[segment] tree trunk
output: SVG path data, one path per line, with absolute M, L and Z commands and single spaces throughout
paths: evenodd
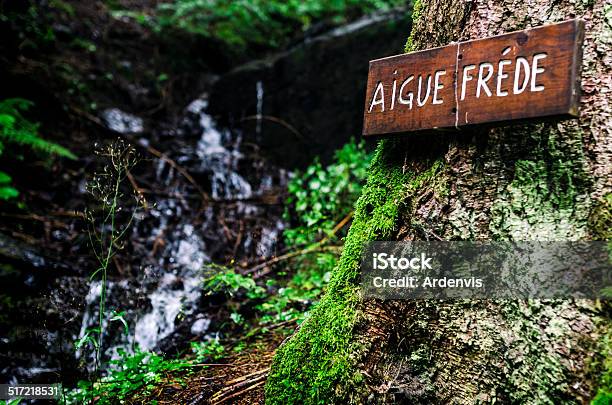
M 271 403 L 405 402 L 410 403 L 587 403 L 600 391 L 612 390 L 609 376 L 601 380 L 610 364 L 610 304 L 587 300 L 507 301 L 381 301 L 360 299 L 358 269 L 363 243 L 369 240 L 403 240 L 441 238 L 448 240 L 562 240 L 611 239 L 612 233 L 612 8 L 608 0 L 578 1 L 468 1 L 434 0 L 415 5 L 413 31 L 405 49 L 411 51 L 445 45 L 453 41 L 480 38 L 578 17 L 586 20 L 582 78 L 581 119 L 561 122 L 458 131 L 432 136 L 405 136 L 400 140 L 386 140 L 379 143 L 366 188 L 356 206 L 355 217 L 341 258 L 324 298 L 297 332 L 278 350 L 266 388 L 266 399 Z

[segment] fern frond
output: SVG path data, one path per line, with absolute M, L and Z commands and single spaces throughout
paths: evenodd
M 68 158 L 73 160 L 77 158 L 74 154 L 67 149 L 55 143 L 51 142 L 39 137 L 38 135 L 27 130 L 15 128 L 5 128 L 0 131 L 0 139 L 8 143 L 16 144 L 30 147 L 34 150 L 49 155 L 55 155 Z
M 78 158 L 67 149 L 53 142 L 48 141 L 40 137 L 38 133 L 38 124 L 32 122 L 23 117 L 20 111 L 27 111 L 34 103 L 24 99 L 14 98 L 0 101 L 0 155 L 2 152 L 2 141 L 29 147 L 36 151 L 40 152 L 47 155 L 55 155 L 72 159 Z
M 19 195 L 19 191 L 13 187 L 9 186 L 0 186 L 0 200 L 8 200 L 14 198 L 15 198 Z
M 22 115 L 22 111 L 27 111 L 33 104 L 31 101 L 17 98 L 0 100 L 0 155 L 2 155 L 6 144 L 12 144 L 24 146 L 48 156 L 55 155 L 72 159 L 76 159 L 76 156 L 69 150 L 53 142 L 48 141 L 40 137 L 38 130 L 39 125 L 28 120 Z M 19 195 L 19 191 L 11 185 L 12 179 L 7 173 L 0 171 L 0 200 L 7 200 L 15 198 Z

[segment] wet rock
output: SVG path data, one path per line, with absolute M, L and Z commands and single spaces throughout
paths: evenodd
M 24 267 L 53 269 L 54 270 L 69 270 L 71 265 L 49 257 L 43 252 L 34 246 L 16 240 L 4 234 L 0 234 L 0 259 L 4 262 L 12 262 Z
M 0 365 L 0 381 L 21 382 L 52 382 L 58 380 L 58 370 L 65 366 L 63 377 L 67 382 L 80 377 L 72 349 L 72 335 L 78 332 L 78 323 L 81 313 L 78 303 L 87 282 L 87 278 L 64 276 L 75 271 L 69 267 L 70 263 L 60 264 L 36 248 L 0 235 L 0 302 L 2 302 L 2 312 L 0 316 L 0 349 L 3 359 Z
M 202 335 L 206 333 L 210 326 L 211 320 L 207 318 L 200 318 L 193 322 L 193 323 L 190 330 L 191 334 L 196 335 Z
M 107 127 L 113 131 L 121 133 L 140 133 L 144 130 L 142 118 L 136 116 L 116 108 L 113 108 L 102 111 L 101 116 Z
M 334 151 L 352 137 L 359 138 L 362 129 L 363 109 L 369 60 L 400 53 L 410 30 L 410 20 L 409 11 L 395 11 L 377 14 L 308 39 L 288 51 L 263 60 L 258 60 L 242 66 L 221 77 L 214 85 L 210 97 L 209 112 L 222 124 L 243 129 L 245 133 L 245 139 L 256 143 L 278 163 L 290 168 L 303 166 L 311 162 L 314 156 L 319 155 L 325 160 L 331 157 Z
M 159 353 L 163 353 L 169 356 L 172 356 L 190 351 L 190 342 L 201 340 L 211 337 L 219 333 L 218 331 L 222 324 L 225 320 L 214 319 L 207 314 L 198 313 L 187 316 L 180 321 L 176 322 L 176 327 L 170 334 L 159 340 L 153 350 Z

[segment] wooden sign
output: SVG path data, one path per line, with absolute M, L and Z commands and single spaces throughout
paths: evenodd
M 438 48 L 374 60 L 370 62 L 365 105 L 363 135 L 368 136 L 390 133 L 461 127 L 475 124 L 546 117 L 570 118 L 579 115 L 580 77 L 584 23 L 580 19 L 472 41 L 461 42 Z

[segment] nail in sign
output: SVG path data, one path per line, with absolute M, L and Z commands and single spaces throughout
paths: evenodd
M 571 20 L 565 22 L 478 40 L 456 43 L 443 47 L 370 61 L 367 86 L 363 132 L 363 136 L 446 128 L 455 128 L 484 123 L 531 119 L 539 117 L 569 118 L 578 116 L 580 89 L 580 73 L 584 24 L 582 20 Z

